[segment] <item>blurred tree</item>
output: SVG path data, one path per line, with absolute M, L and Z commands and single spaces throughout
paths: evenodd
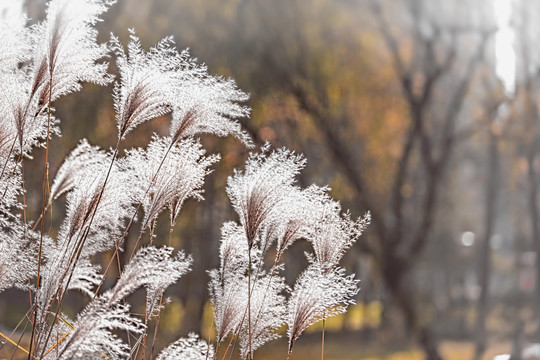
M 263 54 L 261 60 L 281 81 L 280 88 L 288 89 L 295 98 L 300 109 L 307 114 L 335 163 L 341 166 L 359 207 L 372 210 L 378 243 L 364 244 L 364 248 L 375 258 L 386 284 L 403 312 L 407 326 L 417 337 L 429 359 L 440 359 L 435 339 L 425 319 L 419 314 L 415 300 L 411 273 L 430 237 L 446 170 L 452 153 L 457 143 L 470 134 L 471 128 L 458 129 L 461 111 L 476 70 L 483 60 L 484 46 L 493 31 L 488 27 L 460 25 L 454 26 L 442 25 L 431 19 L 420 1 L 409 1 L 402 10 L 408 16 L 407 21 L 412 24 L 411 35 L 408 39 L 394 34 L 392 26 L 386 21 L 381 4 L 373 2 L 371 8 L 377 19 L 379 30 L 390 51 L 390 57 L 408 109 L 408 116 L 402 116 L 405 124 L 402 142 L 397 153 L 392 184 L 385 189 L 391 194 L 388 202 L 382 202 L 372 189 L 377 186 L 358 169 L 369 169 L 358 155 L 358 145 L 348 141 L 344 131 L 359 120 L 351 113 L 335 111 L 338 107 L 331 94 L 333 74 L 325 77 L 325 68 L 312 59 L 319 59 L 310 48 L 305 29 L 292 32 L 300 50 L 294 61 L 285 61 L 275 56 L 274 47 L 266 47 L 273 50 Z M 474 42 L 474 49 L 464 54 L 460 53 L 460 41 Z M 399 28 L 400 35 L 406 33 Z M 361 119 L 370 122 L 374 119 Z M 364 138 L 356 136 L 357 141 Z
M 259 139 L 295 147 L 305 153 L 315 167 L 308 168 L 308 177 L 319 177 L 321 182 L 330 182 L 348 205 L 355 202 L 355 211 L 372 210 L 377 241 L 364 242 L 359 246 L 373 257 L 383 279 L 403 313 L 408 328 L 414 332 L 431 359 L 439 358 L 438 350 L 427 320 L 418 312 L 412 272 L 429 240 L 444 183 L 444 175 L 456 145 L 473 131 L 461 122 L 462 109 L 476 70 L 483 61 L 484 45 L 491 33 L 491 29 L 465 22 L 432 19 L 434 11 L 426 2 L 409 1 L 404 4 L 389 3 L 384 10 L 393 14 L 389 23 L 379 4 L 374 2 L 370 12 L 366 4 L 347 1 L 314 1 L 308 8 L 300 1 L 265 2 L 261 1 L 230 0 L 219 4 L 211 0 L 203 5 L 184 4 L 171 8 L 166 1 L 148 9 L 154 22 L 147 25 L 159 27 L 166 33 L 172 30 L 211 66 L 234 75 L 241 87 L 252 91 L 253 119 L 247 125 Z M 178 19 L 173 23 L 162 22 L 164 10 Z M 125 11 L 124 20 L 133 22 L 139 12 Z M 390 51 L 389 56 L 379 44 L 381 35 Z M 445 3 L 452 11 L 461 7 Z M 343 172 L 342 176 L 334 175 L 338 169 Z M 378 22 L 373 24 L 373 13 Z

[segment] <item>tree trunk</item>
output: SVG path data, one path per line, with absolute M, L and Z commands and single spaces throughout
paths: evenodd
M 529 192 L 529 211 L 531 227 L 531 233 L 534 249 L 536 253 L 536 276 L 535 285 L 537 293 L 537 298 L 536 302 L 537 306 L 537 318 L 540 318 L 540 246 L 540 233 L 538 225 L 539 218 L 537 202 L 538 196 L 538 187 L 536 175 L 534 167 L 534 154 L 531 150 L 531 154 L 528 158 Z
M 496 216 L 497 186 L 499 155 L 497 147 L 497 137 L 492 133 L 490 133 L 488 152 L 488 168 L 486 176 L 487 180 L 487 184 L 485 198 L 484 238 L 479 253 L 479 283 L 481 290 L 480 296 L 477 305 L 476 332 L 476 343 L 474 359 L 479 360 L 485 351 L 486 347 L 486 335 L 485 322 L 488 310 L 489 281 L 491 270 L 491 264 L 490 260 L 491 254 L 491 245 L 490 241 L 493 234 Z
M 438 350 L 438 346 L 436 338 L 431 329 L 426 325 L 420 323 L 418 311 L 414 302 L 415 298 L 412 293 L 412 287 L 408 284 L 407 279 L 410 269 L 403 260 L 396 258 L 389 262 L 384 272 L 387 284 L 402 311 L 405 318 L 406 327 L 419 343 L 426 355 L 425 360 L 443 360 Z

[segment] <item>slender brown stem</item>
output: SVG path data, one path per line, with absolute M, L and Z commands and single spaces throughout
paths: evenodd
M 208 345 L 207 349 L 206 356 L 205 360 L 208 360 L 209 352 L 211 344 L 211 340 L 213 332 L 214 327 L 214 323 L 212 319 L 211 326 L 211 328 L 210 333 L 208 339 Z M 217 350 L 216 348 L 216 352 L 217 354 Z
M 18 349 L 20 349 L 20 344 L 21 342 L 27 327 L 30 320 L 28 317 L 27 320 L 19 338 L 15 346 L 15 349 L 10 358 L 10 360 L 13 360 L 13 358 L 15 355 Z M 28 316 L 28 313 L 27 314 Z
M 143 234 L 144 234 L 144 229 L 141 229 L 141 232 L 140 230 L 139 235 L 133 249 L 132 250 L 129 260 L 131 260 L 133 257 L 135 253 L 139 243 L 141 239 Z
M 233 343 L 233 347 L 232 347 L 229 359 L 230 360 L 232 359 L 233 352 L 239 337 L 239 335 L 237 335 L 233 334 L 230 339 L 226 350 L 223 357 L 222 356 L 222 360 L 225 360 L 226 356 L 231 345 Z M 235 340 L 234 343 L 233 342 L 233 338 Z
M 171 244 L 172 236 L 174 224 L 171 224 L 169 234 L 168 245 L 170 248 Z
M 23 218 L 24 236 L 25 242 L 27 239 L 27 222 L 25 189 L 24 172 L 24 161 L 21 161 L 22 183 L 23 207 Z M 37 322 L 37 302 L 38 301 L 34 301 L 34 315 L 32 325 L 32 329 L 30 343 L 28 353 L 28 360 L 30 360 L 33 355 L 33 347 L 36 328 Z M 36 294 L 35 296 L 37 300 L 37 295 L 39 288 L 41 262 L 42 250 L 42 243 L 40 242 L 38 261 L 38 266 L 36 284 Z M 21 155 L 23 150 L 21 141 Z
M 251 318 L 251 260 L 251 246 L 248 250 L 248 310 L 248 352 L 249 350 L 248 359 L 252 360 L 252 345 L 251 347 L 252 339 Z
M 118 270 L 118 276 L 120 276 L 122 272 L 121 269 L 121 264 L 120 255 L 117 251 L 116 255 Z M 114 259 L 114 256 L 113 257 Z
M 154 245 L 153 244 L 153 238 L 154 226 L 151 226 L 150 231 L 150 246 Z
M 146 358 L 145 357 L 146 345 L 146 341 L 148 325 L 149 314 L 148 311 L 148 306 L 146 306 L 145 313 L 145 327 L 142 340 L 142 359 Z M 137 357 L 138 349 L 135 357 L 136 359 Z
M 153 359 L 153 354 L 159 321 L 163 296 L 163 291 L 161 294 L 158 312 L 156 324 L 154 331 L 154 334 L 151 349 L 150 355 L 150 359 Z M 146 308 L 145 313 L 145 328 L 142 341 L 142 345 L 143 349 L 142 354 L 142 359 L 145 359 L 146 343 L 147 332 L 148 316 L 149 318 L 148 308 Z M 133 257 L 143 233 L 145 232 L 141 229 L 140 233 L 134 248 L 130 257 L 130 259 Z M 154 227 L 151 225 L 150 236 L 150 245 L 152 245 Z M 140 347 L 141 342 L 138 342 L 139 345 L 135 354 L 135 359 L 137 358 Z M 119 263 L 119 274 L 121 270 Z
M 156 342 L 158 328 L 160 317 L 161 310 L 163 297 L 163 293 L 162 291 L 160 298 L 159 306 L 158 311 L 154 333 L 152 343 L 150 356 L 150 360 L 152 360 L 155 346 L 155 340 Z
M 325 334 L 325 316 L 323 316 L 323 321 L 322 338 L 321 356 L 321 360 L 324 360 L 324 352 Z

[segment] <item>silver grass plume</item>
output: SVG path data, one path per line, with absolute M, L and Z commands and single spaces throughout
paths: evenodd
M 251 350 L 254 351 L 269 341 L 279 338 L 278 329 L 285 323 L 284 319 L 286 314 L 285 297 L 283 293 L 286 288 L 286 286 L 283 278 L 275 275 L 271 276 L 261 272 L 252 286 L 250 306 L 251 306 L 251 323 L 252 339 Z M 244 319 L 240 333 L 240 353 L 243 355 L 248 353 L 248 319 Z M 243 308 L 247 308 L 247 303 L 244 303 Z M 247 283 L 245 276 L 243 282 Z
M 180 359 L 185 360 L 205 360 L 214 358 L 214 350 L 212 345 L 208 345 L 206 341 L 202 340 L 195 333 L 190 333 L 187 338 L 181 338 L 161 351 L 156 360 L 176 360 Z
M 126 359 L 130 354 L 130 347 L 121 340 L 118 336 L 113 333 L 113 330 L 119 331 L 120 330 L 136 335 L 141 334 L 144 330 L 144 325 L 139 319 L 131 315 L 129 305 L 117 303 L 110 303 L 106 297 L 100 297 L 95 299 L 78 315 L 77 320 L 74 325 L 74 329 L 70 331 L 68 335 L 59 345 L 58 357 L 56 352 L 51 353 L 50 359 L 98 359 L 102 358 L 117 359 Z
M 241 273 L 247 269 L 248 259 L 248 249 L 244 231 L 242 226 L 233 221 L 223 223 L 221 230 L 220 251 L 220 268 L 221 282 L 225 276 Z
M 243 275 L 238 273 L 228 274 L 224 277 L 216 270 L 212 270 L 208 272 L 210 277 L 209 288 L 210 298 L 213 306 L 214 320 L 216 328 L 216 340 L 218 344 L 225 339 L 228 334 L 237 332 L 240 328 L 241 324 L 244 319 L 245 311 L 247 307 L 247 289 L 248 285 L 247 280 Z
M 94 293 L 93 291 L 95 286 L 99 285 L 103 278 L 103 276 L 100 272 L 101 270 L 101 266 L 92 264 L 89 258 L 85 257 L 78 260 L 77 266 L 73 270 L 71 281 L 68 287 L 69 290 L 76 290 L 80 291 L 89 297 L 93 297 Z
M 179 278 L 191 270 L 192 258 L 188 256 L 182 251 L 177 252 L 175 256 L 171 258 L 174 249 L 170 247 L 146 247 L 139 250 L 126 266 L 111 295 L 111 302 L 117 302 L 139 287 L 144 286 L 147 290 L 147 301 L 148 309 L 150 314 L 154 313 L 158 302 L 162 292 L 171 285 L 178 281 Z
M 313 185 L 305 189 L 292 188 L 284 200 L 280 211 L 282 215 L 283 221 L 275 223 L 274 227 L 270 228 L 266 235 L 268 237 L 267 246 L 271 245 L 275 239 L 276 245 L 276 255 L 275 260 L 279 261 L 285 250 L 297 240 L 301 238 L 307 238 L 313 227 L 317 225 L 318 219 L 318 205 L 321 201 L 321 197 L 325 197 L 328 188 Z
M 248 280 L 246 275 L 248 263 L 248 247 L 245 233 L 242 226 L 232 222 L 228 222 L 223 225 L 220 249 L 220 268 L 209 273 L 211 278 L 209 286 L 214 312 L 218 344 L 231 332 L 239 334 L 241 354 L 247 352 L 249 339 L 248 322 L 246 311 L 248 304 L 247 290 Z M 278 337 L 277 330 L 284 322 L 285 306 L 285 298 L 282 293 L 287 288 L 283 279 L 278 276 L 265 274 L 264 271 L 257 271 L 251 286 L 251 295 L 250 306 L 251 310 L 252 350 L 256 349 L 265 343 Z M 262 250 L 254 248 L 252 258 L 252 271 L 262 265 Z
M 248 266 L 248 247 L 245 233 L 243 227 L 232 221 L 223 224 L 221 231 L 220 256 L 220 268 L 209 271 L 210 280 L 208 284 L 210 297 L 213 306 L 214 320 L 216 326 L 217 342 L 219 343 L 230 333 L 237 333 L 240 329 L 241 324 L 244 319 L 247 302 L 247 295 L 248 283 L 245 276 Z
M 28 288 L 28 279 L 34 277 L 37 271 L 37 263 L 35 260 L 38 255 L 39 234 L 27 229 L 26 238 L 25 235 L 24 226 L 19 218 L 15 217 L 8 217 L 0 216 L 0 292 L 6 289 L 13 287 L 24 289 Z M 52 255 L 54 247 L 54 243 L 52 239 L 47 236 L 43 236 L 43 243 L 44 252 Z
M 74 188 L 79 177 L 86 175 L 88 167 L 94 167 L 95 164 L 103 164 L 107 156 L 104 151 L 95 146 L 91 146 L 86 139 L 82 139 L 77 146 L 66 158 L 58 170 L 50 191 L 50 199 L 55 200 L 65 193 L 70 191 Z
M 31 79 L 22 69 L 12 73 L 0 73 L 0 123 L 2 123 L 0 137 L 0 153 L 2 157 L 18 155 L 22 152 L 27 157 L 33 147 L 41 145 L 47 134 L 47 130 L 48 116 L 43 105 L 39 105 L 36 97 L 32 97 L 30 93 L 31 83 Z M 59 133 L 58 124 L 58 120 L 51 114 L 50 121 L 49 136 Z M 17 139 L 17 146 L 14 146 Z
M 85 169 L 80 169 L 80 173 L 66 199 L 67 207 L 65 220 L 60 229 L 58 237 L 60 242 L 69 241 L 80 236 L 86 229 L 93 215 L 94 219 L 82 254 L 93 254 L 107 250 L 112 246 L 112 241 L 120 235 L 123 229 L 124 221 L 131 215 L 132 207 L 140 197 L 133 170 L 130 163 L 124 159 L 117 159 L 114 163 L 107 184 L 103 187 L 105 175 L 111 162 L 112 152 L 103 153 L 94 148 L 91 152 L 96 152 L 100 154 L 94 158 L 95 162 L 87 162 Z M 100 199 L 100 193 L 103 189 L 103 193 Z
M 155 135 L 146 149 L 135 149 L 127 152 L 126 160 L 134 171 L 140 192 L 145 197 L 140 199 L 145 213 L 143 221 L 142 228 L 152 227 L 155 220 L 161 212 L 168 207 L 171 211 L 171 225 L 173 225 L 185 200 L 190 197 L 202 200 L 203 187 L 205 177 L 212 171 L 208 168 L 220 159 L 218 155 L 205 156 L 205 151 L 198 140 L 192 139 L 186 139 L 180 142 L 172 143 L 170 138 L 161 138 Z
M 110 249 L 114 244 L 114 240 L 120 236 L 126 218 L 131 215 L 132 205 L 136 200 L 136 186 L 132 185 L 135 180 L 129 167 L 122 161 L 115 162 L 106 185 L 103 189 L 103 178 L 110 162 L 111 153 L 103 153 L 94 148 L 91 152 L 95 151 L 101 154 L 94 163 L 88 163 L 84 169 L 80 169 L 78 176 L 67 196 L 66 216 L 59 232 L 53 254 L 49 256 L 50 260 L 43 265 L 41 286 L 37 293 L 38 305 L 43 312 L 48 305 L 55 297 L 69 289 L 78 289 L 88 293 L 92 285 L 98 282 L 97 268 L 86 266 L 87 272 L 75 271 L 77 263 L 85 264 L 91 256 Z M 103 193 L 99 205 L 97 200 L 102 189 Z M 94 218 L 91 229 L 87 228 L 92 217 Z
M 176 142 L 183 138 L 202 133 L 208 133 L 220 136 L 232 135 L 238 138 L 247 145 L 251 145 L 251 140 L 236 119 L 249 115 L 249 108 L 238 104 L 247 100 L 248 96 L 237 88 L 233 80 L 210 76 L 205 66 L 196 64 L 196 59 L 191 58 L 187 50 L 177 52 L 172 37 L 166 37 L 146 53 L 142 48 L 139 39 L 131 29 L 127 55 L 117 37 L 112 36 L 110 46 L 117 56 L 117 64 L 120 74 L 120 82 L 116 82 L 113 95 L 119 139 L 123 139 L 125 135 L 142 123 L 162 115 L 172 112 L 172 121 L 170 131 L 171 141 Z
M 24 1 L 18 0 L 2 1 L 0 4 L 0 72 L 15 72 L 20 64 L 29 59 L 30 46 L 28 32 L 26 28 L 27 18 L 23 11 Z
M 234 209 L 238 214 L 245 231 L 249 249 L 264 230 L 271 228 L 277 223 L 283 221 L 280 210 L 280 203 L 285 199 L 293 188 L 296 176 L 305 165 L 305 160 L 301 155 L 297 155 L 283 147 L 267 155 L 269 149 L 266 145 L 260 153 L 251 153 L 246 163 L 245 170 L 241 172 L 236 170 L 227 182 L 227 193 Z
M 287 304 L 287 316 L 286 320 L 288 327 L 287 333 L 289 338 L 289 353 L 291 353 L 294 343 L 306 328 L 324 318 L 330 317 L 345 312 L 348 305 L 354 304 L 353 298 L 358 292 L 357 280 L 354 279 L 354 275 L 345 276 L 345 270 L 342 268 L 335 268 L 328 271 L 323 271 L 316 263 L 308 267 L 298 278 Z
M 61 96 L 80 90 L 82 82 L 90 82 L 106 86 L 112 79 L 107 72 L 108 63 L 97 63 L 109 53 L 106 46 L 97 44 L 97 31 L 94 26 L 99 20 L 99 16 L 113 4 L 115 0 L 53 0 L 48 3 L 46 20 L 32 27 L 31 32 L 32 45 L 34 49 L 33 58 L 33 82 L 31 94 L 36 94 L 40 104 L 46 104 L 55 100 Z
M 128 45 L 128 53 L 126 54 L 122 45 L 117 37 L 111 35 L 110 46 L 116 57 L 116 61 L 120 76 L 120 81 L 115 83 L 113 94 L 114 105 L 118 131 L 118 138 L 123 139 L 127 133 L 144 122 L 168 113 L 172 110 L 170 103 L 169 95 L 173 88 L 169 68 L 174 60 L 176 53 L 172 45 L 172 38 L 168 37 L 160 41 L 156 46 L 145 53 L 142 49 L 139 39 L 135 36 L 134 31 L 130 30 L 130 41 Z
M 97 33 L 94 27 L 100 16 L 113 2 L 105 0 L 53 0 L 48 3 L 47 18 L 42 22 L 20 31 L 17 38 L 18 44 L 12 48 L 23 52 L 20 56 L 9 55 L 9 51 L 4 52 L 7 56 L 7 67 L 0 72 L 0 90 L 1 122 L 11 123 L 11 130 L 1 135 L 18 140 L 18 148 L 13 149 L 13 153 L 22 152 L 27 156 L 33 146 L 40 145 L 45 136 L 58 133 L 58 120 L 52 116 L 51 102 L 63 95 L 79 90 L 82 82 L 92 82 L 102 85 L 108 84 L 112 78 L 106 73 L 107 63 L 96 63 L 107 54 L 106 46 L 96 44 Z M 0 41 L 0 46 L 5 47 L 10 45 Z M 25 20 L 18 20 L 18 27 Z
M 249 115 L 249 108 L 238 104 L 248 100 L 248 96 L 237 88 L 233 80 L 208 75 L 206 67 L 198 66 L 196 76 L 192 74 L 185 76 L 181 73 L 179 77 L 177 91 L 174 95 L 175 99 L 170 134 L 173 139 L 177 139 L 202 133 L 207 133 L 223 137 L 230 134 L 242 141 L 245 145 L 251 147 L 252 143 L 251 139 L 236 120 Z
M 324 269 L 330 269 L 337 265 L 345 253 L 356 241 L 369 224 L 371 220 L 371 216 L 369 212 L 355 220 L 353 220 L 348 212 L 342 213 L 340 204 L 332 199 L 328 194 L 322 193 L 314 207 L 316 209 L 315 220 L 307 236 L 313 247 L 315 258 L 308 256 L 311 262 L 317 261 L 320 267 Z
M 148 247 L 139 250 L 127 265 L 119 280 L 113 288 L 92 301 L 79 316 L 67 340 L 61 343 L 60 359 L 68 359 L 73 358 L 82 359 L 97 358 L 105 355 L 113 359 L 122 359 L 130 356 L 130 347 L 113 334 L 111 330 L 123 330 L 139 335 L 144 332 L 144 324 L 138 319 L 132 316 L 129 311 L 129 306 L 122 304 L 123 300 L 136 289 L 143 286 L 152 292 L 158 289 L 161 291 L 178 280 L 184 274 L 190 270 L 191 259 L 182 252 L 178 252 L 175 256 L 171 256 L 174 249 L 166 247 L 160 248 Z

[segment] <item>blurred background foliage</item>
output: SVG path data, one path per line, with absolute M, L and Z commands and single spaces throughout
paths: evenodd
M 355 217 L 372 210 L 373 223 L 343 261 L 362 281 L 356 305 L 344 316 L 327 321 L 326 359 L 491 359 L 496 353 L 514 353 L 531 343 L 540 342 L 540 231 L 538 202 L 540 126 L 538 115 L 539 53 L 537 43 L 540 2 L 512 0 L 506 24 L 501 23 L 497 10 L 505 0 L 404 0 L 203 0 L 118 0 L 98 26 L 101 41 L 107 42 L 111 31 L 127 44 L 128 28 L 134 28 L 146 49 L 168 34 L 173 35 L 179 48 L 187 48 L 215 74 L 234 78 L 241 89 L 250 93 L 251 118 L 241 120 L 259 146 L 269 140 L 274 147 L 285 146 L 305 154 L 309 162 L 299 181 L 303 184 L 330 184 L 333 194 Z M 221 223 L 234 217 L 225 195 L 226 178 L 245 161 L 247 151 L 236 139 L 203 138 L 207 151 L 223 155 L 205 186 L 205 202 L 188 201 L 172 236 L 173 245 L 194 255 L 194 270 L 168 292 L 171 302 L 162 313 L 158 348 L 193 330 L 208 337 L 212 314 L 208 300 L 206 271 L 218 265 L 218 243 Z M 52 175 L 68 152 L 84 137 L 105 148 L 115 144 L 116 134 L 111 89 L 85 85 L 83 91 L 54 104 L 64 136 L 53 140 L 50 154 Z M 21 293 L 10 290 L 0 303 L 0 324 L 13 327 L 29 304 L 21 304 Z M 32 163 L 42 164 L 42 153 L 37 151 L 27 168 L 29 218 L 36 218 L 40 207 L 40 175 L 31 171 Z M 169 119 L 162 117 L 144 125 L 127 137 L 125 147 L 146 145 L 152 132 L 167 134 Z M 295 359 L 312 359 L 319 356 L 320 324 L 313 327 L 309 335 L 299 340 Z M 310 248 L 301 241 L 286 254 L 286 277 L 291 281 L 308 264 L 302 253 Z M 257 359 L 283 358 L 287 352 L 284 339 L 261 348 Z M 52 234 L 64 216 L 63 203 L 58 202 L 48 220 Z M 27 1 L 29 16 L 34 20 L 43 17 L 43 1 Z M 511 30 L 511 46 L 500 55 L 497 44 L 504 28 Z M 157 242 L 166 243 L 169 237 L 166 214 L 158 223 Z M 79 310 L 85 300 L 81 294 L 71 294 L 66 312 Z M 502 74 L 496 71 L 498 64 L 514 57 L 516 61 Z M 144 298 L 137 292 L 132 298 L 143 309 Z

